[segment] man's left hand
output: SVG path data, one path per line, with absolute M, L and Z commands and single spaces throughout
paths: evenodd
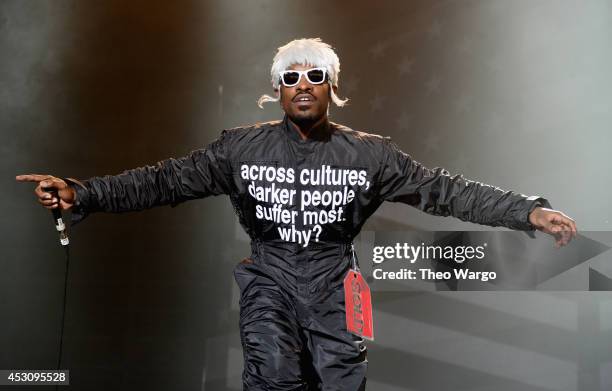
M 540 207 L 536 207 L 529 215 L 529 221 L 536 229 L 549 234 L 555 237 L 556 247 L 560 247 L 568 244 L 577 234 L 577 230 L 575 221 L 560 211 Z

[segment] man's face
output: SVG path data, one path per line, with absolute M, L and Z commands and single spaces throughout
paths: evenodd
M 330 100 L 330 85 L 327 80 L 321 84 L 312 84 L 306 79 L 305 75 L 302 75 L 297 85 L 290 87 L 285 87 L 281 81 L 280 88 L 281 97 L 280 100 L 282 108 L 288 116 L 294 123 L 307 122 L 317 122 L 323 118 L 327 118 L 327 111 Z M 306 70 L 315 67 L 308 65 L 294 64 L 287 70 Z

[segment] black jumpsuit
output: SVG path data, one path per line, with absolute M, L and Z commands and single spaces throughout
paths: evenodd
M 522 230 L 533 230 L 527 215 L 536 206 L 550 206 L 544 198 L 527 196 L 465 179 L 460 175 L 451 176 L 442 168 L 428 169 L 398 149 L 389 138 L 353 130 L 331 122 L 321 136 L 303 141 L 285 120 L 225 130 L 220 137 L 205 148 L 178 159 L 171 158 L 150 166 L 133 169 L 116 176 L 94 177 L 82 182 L 67 180 L 77 190 L 77 202 L 73 209 L 73 224 L 93 211 L 120 212 L 138 210 L 214 195 L 228 194 L 241 223 L 251 239 L 252 255 L 236 266 L 234 274 L 240 289 L 240 330 L 244 356 L 243 384 L 245 390 L 356 390 L 365 389 L 366 349 L 361 339 L 347 332 L 344 310 L 343 279 L 350 265 L 350 244 L 369 216 L 373 214 L 383 201 L 402 202 L 434 215 L 449 216 L 476 223 Z M 333 211 L 322 196 L 318 202 L 301 202 L 303 195 L 326 191 L 346 194 L 347 190 L 353 190 L 353 198 Z M 293 200 L 280 199 L 278 190 L 293 191 Z M 284 218 L 271 214 L 272 207 L 280 202 Z M 308 221 L 303 215 L 311 211 Z M 321 223 L 315 231 L 313 223 Z

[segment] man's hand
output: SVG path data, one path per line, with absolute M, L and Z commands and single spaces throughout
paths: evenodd
M 537 207 L 529 214 L 529 221 L 536 229 L 554 236 L 556 241 L 556 247 L 560 247 L 569 243 L 571 239 L 576 237 L 577 233 L 577 229 L 574 220 L 570 218 L 562 212 L 546 208 Z
M 47 209 L 54 209 L 59 206 L 63 210 L 69 209 L 73 206 L 76 199 L 76 191 L 65 183 L 66 182 L 59 178 L 54 177 L 50 175 L 29 174 L 27 175 L 20 175 L 16 176 L 16 180 L 22 182 L 38 182 L 38 184 L 34 191 L 40 204 Z M 49 192 L 49 188 L 55 189 L 59 198 L 55 197 Z

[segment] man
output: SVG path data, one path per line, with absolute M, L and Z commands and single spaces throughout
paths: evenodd
M 300 389 L 365 390 L 366 350 L 362 340 L 346 330 L 343 283 L 351 261 L 351 243 L 367 219 L 385 201 L 406 203 L 430 214 L 456 217 L 466 221 L 521 230 L 540 230 L 556 236 L 557 246 L 566 245 L 577 232 L 574 221 L 562 213 L 551 209 L 547 199 L 535 196 L 529 197 L 455 176 L 440 168 L 430 170 L 403 153 L 389 138 L 357 131 L 328 121 L 329 101 L 341 106 L 347 101 L 337 97 L 339 61 L 331 47 L 317 39 L 299 39 L 279 48 L 270 71 L 276 97 L 264 95 L 259 102 L 278 101 L 286 114 L 283 120 L 226 130 L 210 145 L 179 159 L 168 159 L 153 166 L 137 168 L 115 176 L 95 177 L 82 182 L 43 175 L 21 175 L 16 180 L 38 182 L 35 192 L 44 208 L 72 209 L 73 223 L 96 211 L 119 212 L 144 209 L 219 194 L 228 194 L 241 223 L 251 239 L 252 254 L 236 266 L 234 273 L 240 289 L 240 327 L 244 358 L 243 382 L 245 390 L 296 390 Z M 50 194 L 45 188 L 56 188 L 58 199 Z

